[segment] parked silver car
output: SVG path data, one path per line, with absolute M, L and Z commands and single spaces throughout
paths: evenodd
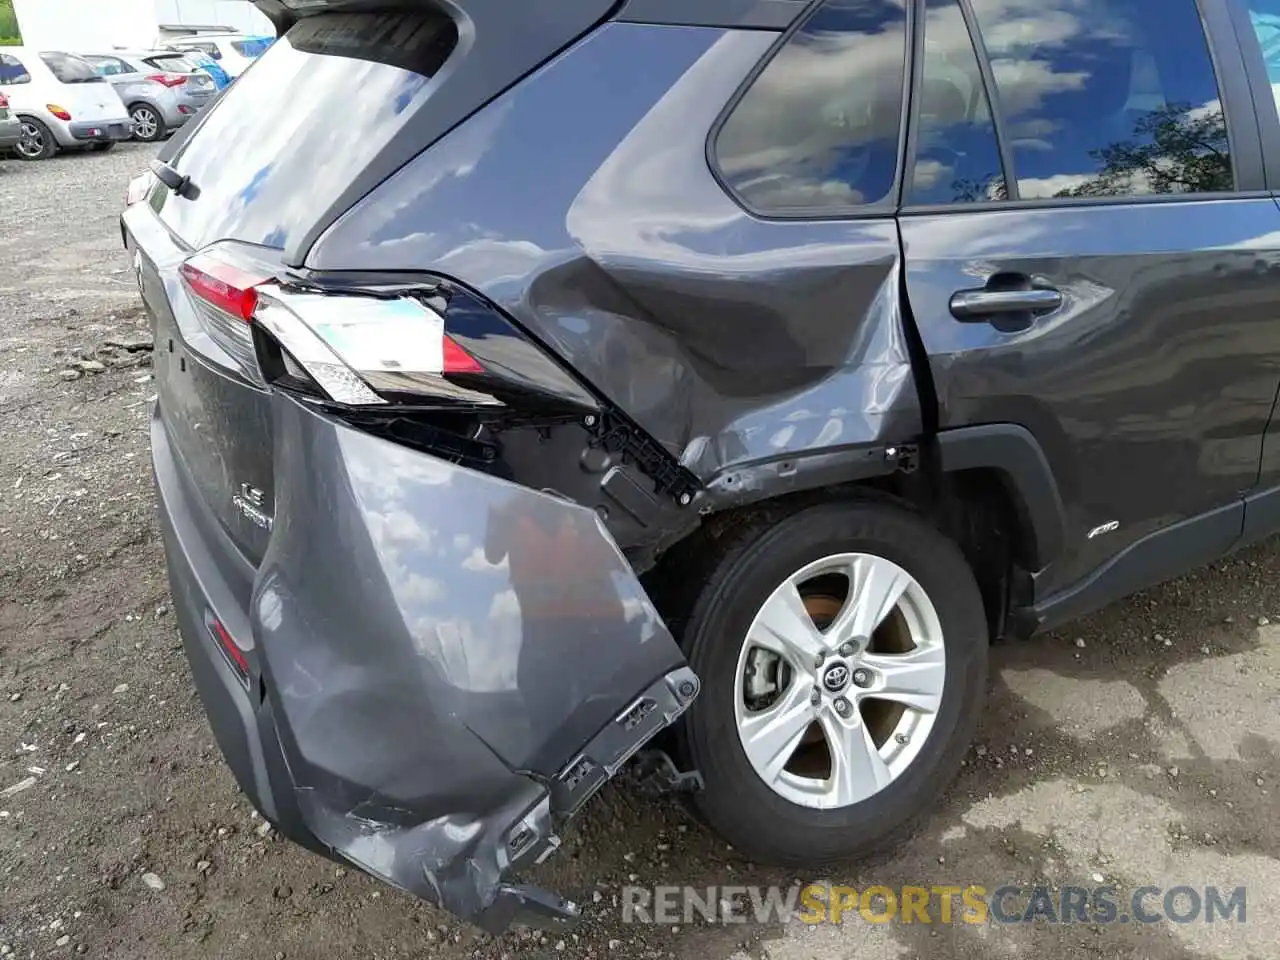
M 5 94 L 0 94 L 0 158 L 10 150 L 16 148 L 21 140 L 22 134 L 22 125 L 16 114 L 11 112 L 9 102 Z
M 134 138 L 149 142 L 163 139 L 200 111 L 213 97 L 216 91 L 215 83 L 209 75 L 172 51 L 126 51 L 114 50 L 109 53 L 86 53 L 81 55 L 112 84 L 128 108 L 134 123 Z

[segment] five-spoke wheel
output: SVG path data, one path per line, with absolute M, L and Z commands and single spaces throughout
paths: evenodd
M 705 687 L 685 718 L 682 760 L 700 771 L 706 786 L 693 800 L 709 823 L 752 860 L 813 866 L 892 844 L 931 805 L 957 771 L 982 710 L 989 634 L 980 593 L 961 549 L 927 520 L 902 507 L 846 500 L 806 508 L 780 518 L 767 514 L 710 543 L 690 581 L 703 584 L 683 621 L 682 642 Z

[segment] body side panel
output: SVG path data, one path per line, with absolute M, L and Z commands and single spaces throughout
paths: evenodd
M 607 24 L 481 112 L 352 209 L 312 249 L 305 266 L 316 271 L 391 270 L 437 272 L 477 288 L 560 356 L 706 483 L 753 464 L 776 463 L 786 476 L 797 457 L 911 440 L 922 428 L 900 309 L 900 259 L 896 223 L 891 219 L 768 222 L 751 216 L 725 194 L 707 167 L 704 140 L 724 105 L 776 37 L 768 32 Z M 644 63 L 644 71 L 617 71 L 617 62 Z

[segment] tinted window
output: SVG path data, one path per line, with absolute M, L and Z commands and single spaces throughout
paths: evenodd
M 927 0 L 924 33 L 924 48 L 921 86 L 915 102 L 918 115 L 915 162 L 909 185 L 908 202 L 920 205 L 1005 199 L 1006 193 L 999 148 L 974 46 L 957 0 Z
M 190 73 L 196 68 L 186 55 L 174 54 L 175 55 L 150 57 L 144 61 L 148 66 L 168 72 L 181 73 Z
M 1019 192 L 1022 198 L 1115 196 L 1231 190 L 1233 184 L 1226 125 L 1208 47 L 1194 0 L 973 0 L 996 80 L 1006 133 L 1010 139 Z
M 100 76 L 116 76 L 135 72 L 132 67 L 117 58 L 97 56 L 84 57 L 94 68 Z
M 30 83 L 31 77 L 22 63 L 15 57 L 9 54 L 0 53 L 0 84 L 14 85 Z
M 68 83 L 102 82 L 103 78 L 99 76 L 90 63 L 81 57 L 59 52 L 40 53 L 40 58 L 49 68 L 59 82 Z
M 171 162 L 201 190 L 198 201 L 166 199 L 161 215 L 180 236 L 197 246 L 228 236 L 280 248 L 339 196 L 365 167 L 409 121 L 434 91 L 428 79 L 443 65 L 457 40 L 454 22 L 438 14 L 403 13 L 327 14 L 304 18 L 266 52 L 221 98 Z
M 899 149 L 905 57 L 905 13 L 903 0 L 828 0 L 774 56 L 729 115 L 718 136 L 714 150 L 721 175 L 748 207 L 766 214 L 796 212 L 831 214 L 885 199 L 893 190 Z

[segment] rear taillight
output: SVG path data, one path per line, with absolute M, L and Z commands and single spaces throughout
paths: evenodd
M 188 76 L 183 74 L 177 74 L 161 73 L 147 76 L 148 80 L 158 83 L 170 88 L 178 87 L 188 82 Z
M 258 287 L 271 278 L 273 272 L 256 264 L 250 257 L 225 248 L 212 248 L 196 254 L 181 265 L 179 272 L 204 329 L 241 374 L 260 386 L 263 382 L 250 323 L 258 302 Z
M 72 114 L 60 105 L 50 103 L 45 106 L 53 116 L 65 122 L 72 121 Z
M 7 109 L 10 105 L 7 97 L 2 93 L 0 93 L 0 109 Z
M 252 320 L 258 301 L 257 286 L 270 279 L 270 275 L 248 269 L 210 253 L 200 253 L 183 263 L 180 268 L 182 278 L 196 295 L 214 307 L 246 323 Z
M 382 297 L 290 291 L 278 287 L 264 292 L 254 320 L 270 333 L 332 401 L 353 405 L 381 405 L 393 400 L 408 402 L 426 398 L 484 405 L 499 403 L 493 397 L 453 378 L 485 374 L 484 367 L 446 334 L 443 315 L 417 299 L 403 296 Z
M 493 308 L 466 290 L 445 284 L 417 284 L 413 290 L 377 289 L 331 291 L 281 281 L 250 250 L 237 245 L 217 244 L 189 258 L 179 269 L 182 280 L 208 333 L 247 378 L 261 385 L 271 384 L 339 405 L 383 409 L 390 407 L 492 409 L 512 405 L 573 415 L 598 409 L 596 398 Z

